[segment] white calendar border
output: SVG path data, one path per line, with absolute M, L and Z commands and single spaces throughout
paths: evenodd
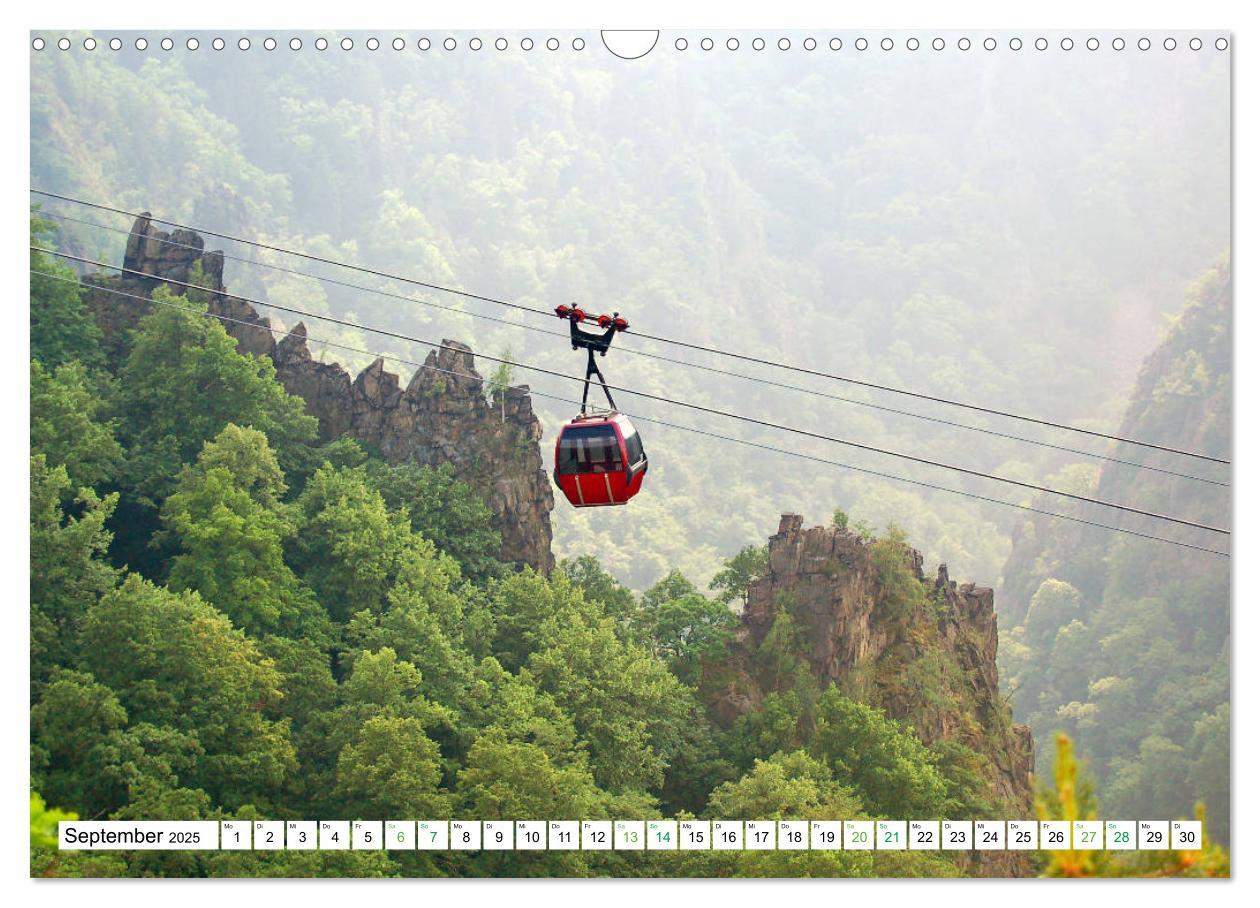
M 1045 26 L 1048 21 L 1099 29 L 1125 28 L 1124 14 L 1095 0 L 1060 0 L 1051 7 L 982 0 L 875 2 L 835 5 L 805 0 L 778 0 L 761 8 L 712 0 L 683 5 L 674 0 L 642 0 L 633 6 L 597 8 L 576 0 L 537 0 L 529 4 L 484 0 L 480 3 L 425 7 L 424 24 L 429 27 L 530 26 L 606 27 L 713 26 L 727 27 L 879 24 L 891 28 L 948 27 L 984 25 L 1014 29 Z M 221 0 L 212 7 L 193 4 L 156 6 L 116 0 L 107 7 L 81 0 L 65 0 L 55 5 L 28 5 L 4 14 L 6 39 L 18 28 L 144 27 L 205 28 L 208 9 L 214 10 L 216 25 L 227 21 L 239 28 L 371 27 L 401 18 L 397 3 L 372 0 L 317 9 Z M 1249 48 L 1260 47 L 1254 14 L 1227 0 L 1197 0 L 1193 4 L 1151 0 L 1140 8 L 1143 22 L 1169 28 L 1197 28 L 1207 23 L 1240 29 Z M 1238 399 L 1260 399 L 1260 366 L 1253 357 L 1235 357 L 1234 443 L 1239 462 L 1255 464 L 1260 450 L 1260 427 L 1238 419 Z M 90 898 L 96 906 L 170 904 L 172 889 L 142 881 L 82 881 L 74 883 L 75 898 Z M 29 720 L 28 633 L 6 634 L 10 696 L 3 703 L 8 728 L 26 729 Z M 530 885 L 464 879 L 458 886 L 501 895 L 511 886 L 514 906 L 540 904 L 551 908 L 572 896 L 574 881 L 533 881 Z M 1060 906 L 1064 892 L 1057 887 L 986 881 L 915 882 L 906 884 L 926 893 L 939 887 L 952 900 L 972 891 L 1021 884 L 1020 907 Z M 1257 484 L 1247 475 L 1236 487 L 1234 558 L 1253 565 L 1260 554 L 1256 542 Z M 26 413 L 24 331 L 11 331 L 0 337 L 8 413 Z M 0 548 L 0 563 L 21 597 L 29 567 L 25 514 L 9 508 L 7 538 L 19 544 Z M 728 904 L 778 901 L 818 882 L 713 881 L 723 886 Z M 13 783 L 29 774 L 29 758 L 22 746 L 1 753 L 8 817 L 19 817 L 28 788 Z M 11 875 L 31 886 L 25 841 L 18 823 L 0 824 Z M 27 59 L 6 43 L 7 54 L 0 54 L 9 98 L 29 98 Z M 585 887 L 599 894 L 601 908 L 639 905 L 649 889 L 620 882 L 613 888 L 593 881 Z M 1237 114 L 1235 161 L 1260 160 L 1255 111 L 1247 119 Z M 223 884 L 180 885 L 179 907 L 222 906 Z M 1260 347 L 1260 317 L 1240 305 L 1235 312 L 1235 349 Z M 1256 751 L 1256 726 L 1236 711 L 1232 728 L 1235 767 Z M 1232 779 L 1233 817 L 1250 816 L 1258 782 L 1241 772 Z M 1255 873 L 1226 887 L 1213 887 L 1212 899 L 1219 904 L 1255 902 Z M 1169 904 L 1184 908 L 1184 887 L 1146 885 L 1141 889 L 1144 908 Z M 1234 246 L 1233 261 L 1239 279 L 1234 299 L 1251 298 L 1256 264 Z M 231 898 L 275 899 L 276 882 L 246 880 L 231 882 Z M 29 141 L 5 142 L 6 174 L 29 174 Z M 1232 690 L 1256 690 L 1256 660 L 1231 659 Z M 0 451 L 10 481 L 26 483 L 25 452 L 12 445 Z M 1260 580 L 1254 572 L 1238 571 L 1234 602 L 1260 601 Z M 1087 905 L 1116 899 L 1119 884 L 1071 890 L 1073 900 Z M 696 898 L 695 883 L 651 881 L 653 897 Z M 1231 641 L 1256 639 L 1252 610 L 1234 609 Z M 1235 57 L 1235 83 L 1247 77 L 1245 96 L 1256 97 L 1255 63 L 1242 53 Z M 335 890 L 338 905 L 351 892 L 382 892 L 372 881 L 339 881 Z M 848 895 L 864 890 L 866 897 L 888 892 L 886 881 L 844 881 Z M 11 217 L 0 224 L 9 249 L 17 249 L 26 226 Z M 278 884 L 306 889 L 317 902 L 333 891 L 316 879 Z M 7 210 L 26 210 L 23 180 L 11 180 Z M 1257 194 L 1256 178 L 1240 167 L 1234 197 Z M 1245 236 L 1256 236 L 1257 213 L 1237 211 L 1237 223 Z M 1254 839 L 1239 821 L 1232 830 L 1234 849 Z M 26 138 L 30 119 L 20 112 L 9 133 Z M 19 607 L 16 620 L 24 629 L 29 615 Z M 13 260 L 7 273 L 20 273 L 21 261 Z

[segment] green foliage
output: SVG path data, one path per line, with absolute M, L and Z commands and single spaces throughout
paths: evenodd
M 373 818 L 397 815 L 411 817 L 443 817 L 449 815 L 448 799 L 438 791 L 441 775 L 438 745 L 427 736 L 422 722 L 414 717 L 376 716 L 364 722 L 351 742 L 346 744 L 338 758 L 334 794 L 343 806 L 343 814 L 356 818 Z
M 699 683 L 701 670 L 705 662 L 717 660 L 726 653 L 736 625 L 736 618 L 724 604 L 708 599 L 697 593 L 692 593 L 661 603 L 652 613 L 652 637 L 657 652 L 666 658 L 677 675 L 687 684 Z
M 102 419 L 107 405 L 89 385 L 91 378 L 80 361 L 64 362 L 53 370 L 47 369 L 37 360 L 32 360 L 30 367 L 31 396 L 30 409 L 30 441 L 32 453 L 44 454 L 49 464 L 64 466 L 74 488 L 95 488 L 114 477 L 122 458 L 122 450 L 114 436 L 114 420 Z
M 512 351 L 510 347 L 505 347 L 500 350 L 497 358 L 502 360 L 491 373 L 486 382 L 486 389 L 492 404 L 497 399 L 499 403 L 501 412 L 501 418 L 505 419 L 506 393 L 513 383 L 514 371 L 510 362 L 512 358 Z
M 387 593 L 397 574 L 404 548 L 414 538 L 406 512 L 389 510 L 382 495 L 369 484 L 364 468 L 335 469 L 328 463 L 309 480 L 296 502 L 301 527 L 293 543 L 293 563 L 334 619 L 342 621 L 360 611 L 380 612 L 384 607 Z
M 718 591 L 717 601 L 728 604 L 738 598 L 742 604 L 747 605 L 748 588 L 752 581 L 765 575 L 768 570 L 768 545 L 748 546 L 742 549 L 732 558 L 725 562 L 724 566 L 714 577 L 709 586 L 710 590 Z
M 87 853 L 60 852 L 58 845 L 58 822 L 79 819 L 76 813 L 48 806 L 40 794 L 32 790 L 30 797 L 30 877 L 92 876 L 120 875 L 122 869 L 118 858 L 112 855 Z
M 162 521 L 181 550 L 172 560 L 168 584 L 172 590 L 194 590 L 252 635 L 284 634 L 329 644 L 331 632 L 325 615 L 311 592 L 283 561 L 284 543 L 297 532 L 289 511 L 281 502 L 286 489 L 284 477 L 264 433 L 231 424 L 204 446 L 194 466 L 184 468 L 173 492 L 162 505 Z
M 942 806 L 942 814 L 946 816 L 1001 819 L 1005 818 L 1003 805 L 994 802 L 988 795 L 988 784 L 985 777 L 987 757 L 956 741 L 942 740 L 929 745 L 933 761 L 945 781 L 946 796 Z
M 143 790 L 177 788 L 181 775 L 190 772 L 203 752 L 195 735 L 145 722 L 129 724 L 127 712 L 111 688 L 97 682 L 91 674 L 62 670 L 56 673 L 31 711 L 32 738 L 38 765 L 32 767 L 33 775 L 50 798 L 79 805 L 87 816 L 104 816 L 122 808 Z
M 590 747 L 592 771 L 598 785 L 615 793 L 659 787 L 672 756 L 680 749 L 694 703 L 688 691 L 649 650 L 619 640 L 611 620 L 591 613 L 580 598 L 568 608 L 559 608 L 543 619 L 537 635 L 537 648 L 530 655 L 527 664 L 539 687 L 573 718 L 576 729 Z
M 865 544 L 870 544 L 876 541 L 877 537 L 877 533 L 872 525 L 864 520 L 859 520 L 852 524 L 853 530 Z
M 487 588 L 488 605 L 494 628 L 490 652 L 505 668 L 514 671 L 524 666 L 532 654 L 544 648 L 555 636 L 556 628 L 547 622 L 569 619 L 580 623 L 593 619 L 598 613 L 597 608 L 585 600 L 580 589 L 573 585 L 563 573 L 554 574 L 550 579 L 528 568 L 490 583 Z
M 677 675 L 686 683 L 698 684 L 704 662 L 717 659 L 727 650 L 736 624 L 736 617 L 723 602 L 706 599 L 678 570 L 674 570 L 644 593 L 635 622 L 658 655 L 663 656 Z
M 726 747 L 737 767 L 746 771 L 757 760 L 767 759 L 777 752 L 793 750 L 801 745 L 805 736 L 803 708 L 796 690 L 783 692 L 773 691 L 766 695 L 759 709 L 742 713 L 736 719 L 727 735 Z
M 638 614 L 639 606 L 632 591 L 626 588 L 602 567 L 598 559 L 592 555 L 583 555 L 573 559 L 562 560 L 558 567 L 581 592 L 587 602 L 597 605 L 605 615 L 613 619 L 620 633 L 625 637 L 642 641 L 642 629 Z
M 492 513 L 484 501 L 464 482 L 455 477 L 453 467 L 447 463 L 435 468 L 410 463 L 391 465 L 375 459 L 366 464 L 368 482 L 382 495 L 387 506 L 393 510 L 404 509 L 409 516 L 412 528 L 458 562 L 464 576 L 479 582 L 502 573 L 504 567 L 498 559 L 501 547 L 501 534 L 491 526 Z
M 32 791 L 30 795 L 30 844 L 32 849 L 56 847 L 58 839 L 58 823 L 62 821 L 70 821 L 78 819 L 76 814 L 48 807 L 40 795 Z
M 695 586 L 684 574 L 681 570 L 676 568 L 669 571 L 667 575 L 647 589 L 641 597 L 641 609 L 649 615 L 659 609 L 661 605 L 669 601 L 696 594 L 697 590 Z
M 906 534 L 895 526 L 890 525 L 886 536 L 872 544 L 872 561 L 876 574 L 878 589 L 877 609 L 880 615 L 888 619 L 903 621 L 909 619 L 917 607 L 923 604 L 925 596 L 923 584 L 916 575 L 911 558 L 911 549 L 906 543 Z
M 1044 412 L 1066 399 L 1090 422 L 1108 426 L 1131 375 L 1111 351 L 1149 336 L 1176 304 L 1175 289 L 1230 241 L 1219 206 L 1202 205 L 1205 185 L 1220 188 L 1227 124 L 1217 115 L 1218 73 L 1206 66 L 1176 82 L 1194 116 L 1178 121 L 1177 137 L 1155 127 L 1167 94 L 1142 79 L 1098 95 L 1116 99 L 1116 116 L 1091 117 L 1074 81 L 1049 92 L 1013 62 L 988 101 L 1001 119 L 1020 115 L 1034 91 L 1060 142 L 1024 133 L 1018 156 L 973 141 L 963 118 L 942 125 L 943 147 L 923 140 L 915 125 L 939 116 L 939 91 L 922 92 L 920 69 L 907 61 L 839 95 L 812 71 L 781 70 L 771 92 L 763 74 L 715 69 L 681 86 L 637 82 L 632 92 L 593 60 L 559 73 L 543 59 L 506 59 L 483 64 L 480 79 L 399 58 L 387 68 L 353 59 L 275 70 L 258 61 L 225 69 L 210 60 L 152 60 L 145 66 L 81 55 L 32 61 L 32 181 L 81 197 L 117 199 L 136 209 L 163 197 L 175 219 L 257 231 L 263 240 L 454 285 L 462 274 L 541 299 L 572 260 L 575 237 L 605 236 L 572 289 L 580 300 L 658 300 L 664 311 L 681 311 L 695 293 L 726 301 L 732 316 L 702 330 L 728 347 L 774 356 L 789 346 L 803 362 L 844 363 L 851 374 Z M 946 560 L 960 576 L 995 578 L 1009 547 L 1006 513 L 839 472 L 795 469 L 795 462 L 713 449 L 684 471 L 654 473 L 647 492 L 660 500 L 611 525 L 586 514 L 556 521 L 561 556 L 596 550 L 623 582 L 642 590 L 674 563 L 704 582 L 728 554 L 760 537 L 767 506 L 815 507 L 817 501 L 844 501 L 852 513 L 901 518 L 932 560 Z M 1047 452 L 890 418 L 838 402 L 798 414 L 818 429 L 842 419 L 874 442 L 919 440 L 953 463 L 973 457 L 992 468 L 1011 458 L 1033 473 L 1058 463 Z M 472 337 L 472 318 L 453 312 L 437 314 L 364 295 L 353 303 L 362 321 L 400 330 L 421 317 L 455 337 Z M 628 106 L 672 115 L 635 136 L 587 128 L 572 112 Z M 1047 211 L 1032 194 L 1011 198 L 1012 162 L 1032 160 L 1062 186 L 1089 186 L 1091 191 L 1054 193 L 1059 205 Z M 266 289 L 275 301 L 324 299 L 309 282 L 268 276 Z M 692 440 L 659 432 L 649 440 L 655 463 L 685 462 Z M 1107 238 L 1153 224 L 1141 254 L 1098 255 Z M 66 248 L 119 251 L 121 241 L 68 223 Z M 1070 229 L 1005 229 L 1019 201 Z M 521 343 L 519 329 L 476 322 L 479 350 Z M 664 184 L 678 204 L 608 208 L 600 193 L 638 199 Z M 742 391 L 758 412 L 784 411 L 789 394 L 751 386 Z M 1097 160 L 1067 152 L 1085 138 L 1120 162 L 1099 185 Z M 708 376 L 668 376 L 690 400 L 718 397 Z M 661 381 L 658 365 L 626 361 L 627 385 Z M 933 87 L 959 98 L 966 76 L 951 70 Z M 537 118 L 479 118 L 476 110 L 544 110 Z M 1120 296 L 1133 302 L 1123 319 L 1097 319 Z M 142 118 L 162 124 L 161 134 L 118 128 Z M 239 275 L 237 289 L 260 291 L 262 277 Z M 838 312 L 824 287 L 841 287 L 848 304 Z M 714 199 L 713 173 L 730 181 L 730 193 Z M 1129 174 L 1136 185 L 1168 187 L 1165 193 L 1128 192 Z M 560 368 L 571 351 L 556 347 L 546 365 Z M 704 111 L 702 131 L 690 130 L 687 111 Z M 1038 294 L 1014 293 L 1034 273 Z M 822 124 L 805 133 L 783 127 L 788 122 Z M 1166 149 L 1157 160 L 1145 153 L 1155 139 Z M 757 291 L 730 293 L 732 278 Z M 570 408 L 543 413 L 549 426 Z M 818 142 L 843 153 L 813 155 Z M 713 230 L 740 241 L 713 243 Z M 836 331 L 810 331 L 824 318 Z
M 32 456 L 32 781 L 38 792 L 84 815 L 119 818 L 249 816 L 648 816 L 737 809 L 778 816 L 865 816 L 899 797 L 925 809 L 983 805 L 975 755 L 961 747 L 925 748 L 897 725 L 832 704 L 820 716 L 818 684 L 804 656 L 807 644 L 787 597 L 756 657 L 758 670 L 782 689 L 719 731 L 693 688 L 721 676 L 737 621 L 728 604 L 767 569 L 765 547 L 743 548 L 714 582 L 719 599 L 708 599 L 677 569 L 636 597 L 590 556 L 563 563 L 551 576 L 500 566 L 487 508 L 449 470 L 391 465 L 347 440 L 317 447 L 231 418 L 193 449 L 199 430 L 134 417 L 135 363 L 154 352 L 143 325 L 119 385 L 122 450 L 133 470 L 149 429 L 166 433 L 162 492 L 145 573 L 166 578 L 166 587 L 106 564 L 104 554 L 118 551 L 104 525 L 121 498 L 130 506 L 125 533 L 132 542 L 150 534 L 129 520 L 157 486 L 121 471 L 118 491 L 102 501 L 86 487 L 72 503 L 67 469 Z M 574 853 L 459 855 L 266 855 L 247 865 L 231 853 L 149 853 L 61 856 L 43 844 L 32 852 L 33 872 L 61 875 L 498 875 L 643 873 L 634 856 Z M 938 857 L 820 853 L 680 856 L 676 872 L 725 875 L 953 875 L 957 868 Z M 73 451 L 88 436 L 102 449 L 113 438 L 80 368 L 73 363 L 52 374 L 35 364 L 39 395 L 56 397 L 82 430 L 44 448 Z M 204 413 L 231 412 L 207 399 Z M 240 379 L 240 356 L 225 368 Z M 176 337 L 201 322 L 170 327 Z
M 1025 632 L 1031 643 L 1041 646 L 1050 644 L 1060 628 L 1070 623 L 1080 613 L 1081 597 L 1078 591 L 1070 584 L 1052 578 L 1043 581 L 1029 605 L 1028 613 L 1024 624 Z
M 488 509 L 449 469 L 389 464 L 348 439 L 313 447 L 275 381 L 213 335 L 198 318 L 160 325 L 161 308 L 143 323 L 118 382 L 116 424 L 109 381 L 71 361 L 52 371 L 32 362 L 32 652 L 31 771 L 34 790 L 84 816 L 201 818 L 219 815 L 614 816 L 693 812 L 804 817 L 997 815 L 982 755 L 955 740 L 926 744 L 879 709 L 818 687 L 793 599 L 782 594 L 752 664 L 766 693 L 758 705 L 717 730 L 696 692 L 721 690 L 737 618 L 728 606 L 768 569 L 766 547 L 746 546 L 710 581 L 718 599 L 705 597 L 680 569 L 669 570 L 638 599 L 590 555 L 566 562 L 551 576 L 503 568 Z M 61 875 L 509 874 L 643 872 L 621 855 L 468 856 L 269 856 L 248 866 L 225 854 L 58 855 L 43 839 L 32 851 L 33 872 Z M 1003 652 L 1031 671 L 1030 641 L 1048 645 L 1057 691 L 1074 697 L 1057 716 L 1090 730 L 1119 727 L 1154 674 L 1083 676 L 1080 660 L 1101 646 L 1115 665 L 1140 665 L 1155 641 L 1129 623 L 1098 639 L 1082 594 L 1066 582 L 1046 580 Z M 897 622 L 914 656 L 853 669 L 852 675 L 897 671 L 879 689 L 930 714 L 960 714 L 966 734 L 997 734 L 999 726 L 976 728 L 960 667 L 925 637 L 936 626 L 903 533 L 894 527 L 871 545 L 880 620 Z M 1116 762 L 1106 794 L 1117 805 L 1179 805 L 1178 781 L 1193 771 L 1220 773 L 1228 764 L 1228 715 L 1219 711 L 1196 724 L 1190 746 L 1153 732 L 1130 763 Z M 686 856 L 678 872 L 725 875 L 953 875 L 958 869 L 941 856 L 813 853 Z M 137 401 L 160 399 L 136 370 L 146 357 L 169 375 L 228 376 L 206 386 L 197 425 L 136 416 Z M 157 503 L 161 521 L 144 568 L 167 587 L 108 565 L 104 555 L 121 551 L 106 524 L 122 501 L 130 508 L 120 528 L 130 545 L 149 536 L 135 509 Z M 211 399 L 254 382 L 250 408 Z M 193 365 L 156 348 L 156 337 L 187 345 Z M 73 500 L 74 480 L 118 486 L 103 500 L 86 485 Z M 1187 872 L 1219 872 L 1227 858 L 1213 858 Z M 137 464 L 168 471 L 137 477 Z
M 132 721 L 172 729 L 194 738 L 202 753 L 180 782 L 204 790 L 225 806 L 271 803 L 297 765 L 286 724 L 273 717 L 283 696 L 275 665 L 260 653 L 256 644 L 195 593 L 172 593 L 133 575 L 89 609 L 82 633 L 82 662 L 98 681 L 113 690 Z
M 1124 851 L 1068 849 L 1050 852 L 1043 871 L 1043 876 L 1060 877 L 1226 877 L 1230 875 L 1228 853 L 1210 839 L 1205 811 L 1201 803 L 1195 806 L 1195 815 L 1203 824 L 1204 833 L 1202 847 L 1193 851 L 1168 850 L 1128 852 Z M 1071 738 L 1061 733 L 1056 738 L 1056 756 L 1053 768 L 1053 783 L 1041 782 L 1035 803 L 1038 818 L 1072 821 L 1096 819 L 1098 809 L 1092 781 L 1083 770 L 1076 756 Z
M 263 432 L 285 463 L 285 452 L 314 438 L 317 426 L 300 399 L 287 394 L 274 378 L 275 370 L 268 358 L 241 355 L 220 321 L 192 312 L 201 304 L 172 295 L 166 288 L 154 290 L 154 301 L 186 307 L 182 310 L 159 304 L 136 328 L 130 353 L 120 373 L 120 393 L 123 410 L 122 433 L 131 453 L 134 482 L 145 500 L 157 506 L 174 485 L 181 464 L 193 460 L 203 445 L 231 423 Z
M 1003 673 L 1010 679 L 1014 714 L 1033 728 L 1041 765 L 1047 765 L 1059 732 L 1068 732 L 1098 778 L 1098 795 L 1107 816 L 1186 816 L 1202 798 L 1214 838 L 1229 841 L 1229 774 L 1221 738 L 1229 709 L 1230 581 L 1228 560 L 1073 528 L 1052 527 L 1037 519 L 1027 525 L 1002 579 L 1010 609 L 1001 653 Z M 1230 340 L 1232 285 L 1227 260 L 1211 268 L 1191 288 L 1183 311 L 1169 323 L 1166 337 L 1141 370 L 1122 424 L 1124 434 L 1173 447 L 1223 453 L 1228 451 L 1233 350 Z M 1218 521 L 1229 512 L 1227 490 L 1193 489 L 1196 483 L 1166 483 L 1150 474 L 1110 466 L 1101 472 L 1081 466 L 1053 478 L 1053 484 L 1159 511 Z
M 780 752 L 765 760 L 756 760 L 752 768 L 739 780 L 723 784 L 714 791 L 709 803 L 708 813 L 715 818 L 740 817 L 764 817 L 769 819 L 821 817 L 817 810 L 824 805 L 834 809 L 825 815 L 829 819 L 841 818 L 856 819 L 863 814 L 862 805 L 842 786 L 837 784 L 828 766 L 800 750 L 789 752 Z
M 785 598 L 781 598 L 772 625 L 759 646 L 756 655 L 759 666 L 770 681 L 769 686 L 774 689 L 783 689 L 793 686 L 793 680 L 801 676 L 808 668 L 802 655 L 805 645 L 803 632 L 791 613 L 790 604 Z
M 588 769 L 581 761 L 567 765 L 557 762 L 544 746 L 525 740 L 510 740 L 502 727 L 492 726 L 479 736 L 469 752 L 466 767 L 460 771 L 458 788 L 466 815 L 473 818 L 510 819 L 528 816 L 597 816 L 600 793 Z
M 873 816 L 854 792 L 836 779 L 827 764 L 800 750 L 777 753 L 765 760 L 759 759 L 743 777 L 715 788 L 706 813 L 714 818 L 753 817 L 812 819 L 861 819 Z M 811 877 L 894 876 L 952 876 L 958 873 L 943 856 L 927 853 L 906 851 L 889 860 L 887 853 L 813 850 L 804 852 L 764 852 L 720 853 L 713 855 L 718 865 L 732 864 L 726 873 L 733 876 L 802 876 Z
M 458 567 L 453 560 L 437 552 L 423 539 L 406 549 L 396 581 L 388 594 L 384 611 L 361 610 L 346 625 L 346 638 L 354 647 L 374 652 L 389 648 L 418 668 L 426 679 L 423 688 L 425 692 L 447 703 L 458 702 L 471 681 L 475 652 L 484 651 L 493 623 L 481 599 L 469 588 L 461 586 Z
M 945 817 L 950 806 L 949 788 L 930 751 L 913 734 L 875 708 L 847 699 L 832 686 L 824 692 L 816 707 L 815 731 L 809 751 L 828 765 L 838 780 L 859 792 L 863 802 L 877 816 Z
M 62 503 L 72 488 L 64 466 L 49 468 L 44 453 L 30 458 L 30 594 L 32 679 L 44 679 L 53 666 L 74 663 L 79 631 L 90 608 L 116 584 L 117 572 L 101 559 L 112 538 L 105 525 L 119 498 L 116 493 L 101 499 L 89 489 L 80 489 L 73 513 L 68 513 Z

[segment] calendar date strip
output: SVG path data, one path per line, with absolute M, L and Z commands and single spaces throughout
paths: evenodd
M 825 850 L 868 851 L 925 850 L 944 851 L 1027 850 L 1193 851 L 1202 849 L 1202 822 L 1189 820 L 750 820 L 655 819 L 649 820 L 380 820 L 64 821 L 58 824 L 60 850 L 213 850 L 560 851 L 764 851 Z

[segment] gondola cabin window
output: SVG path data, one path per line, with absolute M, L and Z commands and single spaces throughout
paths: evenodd
M 623 424 L 622 432 L 625 445 L 626 455 L 630 466 L 635 466 L 643 460 L 644 452 L 641 437 L 635 428 L 627 424 Z
M 618 472 L 624 469 L 620 448 L 615 431 L 611 425 L 568 427 L 560 441 L 557 467 L 559 474 L 565 475 Z M 635 435 L 638 452 L 641 457 L 642 445 Z

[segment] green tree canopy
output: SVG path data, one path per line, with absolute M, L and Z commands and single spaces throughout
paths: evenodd
M 32 249 L 30 253 L 30 334 L 31 356 L 49 369 L 74 361 L 90 365 L 102 363 L 101 334 L 94 318 L 82 301 L 83 290 L 73 269 L 47 253 Z M 30 245 L 53 248 L 57 230 L 52 222 L 32 214 L 30 222 Z
M 280 676 L 272 662 L 223 615 L 194 592 L 173 593 L 133 575 L 89 610 L 82 634 L 83 663 L 99 681 L 113 690 L 132 721 L 172 728 L 194 736 L 204 753 L 183 782 L 190 787 L 202 789 L 226 806 L 270 803 L 297 765 L 286 724 L 275 717 L 281 699 Z
M 282 499 L 286 488 L 283 473 L 263 432 L 229 423 L 214 439 L 206 443 L 194 465 L 183 469 L 174 490 L 162 505 L 162 521 L 181 550 L 173 559 L 168 585 L 174 590 L 193 589 L 253 635 L 278 633 L 329 644 L 332 632 L 321 606 L 283 560 L 284 544 L 297 530 Z
M 30 457 L 30 593 L 32 678 L 43 679 L 54 666 L 74 663 L 79 631 L 89 609 L 117 583 L 117 571 L 103 559 L 112 537 L 105 525 L 119 498 L 116 493 L 100 499 L 89 488 L 80 491 L 72 514 L 62 505 L 73 487 L 63 466 L 50 467 L 43 453 Z
M 297 500 L 301 526 L 292 546 L 292 561 L 300 575 L 312 586 L 321 602 L 335 620 L 343 621 L 360 611 L 380 612 L 385 606 L 387 593 L 396 579 L 402 556 L 413 535 L 405 511 L 390 511 L 382 495 L 368 483 L 363 468 L 334 468 L 328 463 L 315 472 Z
M 888 817 L 901 816 L 934 817 L 943 816 L 948 805 L 948 786 L 928 748 L 912 733 L 878 709 L 845 698 L 833 687 L 828 687 L 817 704 L 815 730 L 809 751 L 828 765 L 838 781 L 854 789 L 872 815 Z
M 481 581 L 501 573 L 504 565 L 499 561 L 501 537 L 491 524 L 493 515 L 486 503 L 464 482 L 455 477 L 452 465 L 444 464 L 436 468 L 409 463 L 391 465 L 379 460 L 371 460 L 367 466 L 367 480 L 380 492 L 390 510 L 406 510 L 412 529 L 457 561 L 464 575 L 474 580 Z
M 303 401 L 288 394 L 275 379 L 275 370 L 269 358 L 241 354 L 221 323 L 200 313 L 204 306 L 160 287 L 153 292 L 154 310 L 143 318 L 135 330 L 131 350 L 119 375 L 124 417 L 121 429 L 133 457 L 133 473 L 138 491 L 156 506 L 175 482 L 181 465 L 193 461 L 205 442 L 215 437 L 230 423 L 263 431 L 285 464 L 287 451 L 315 439 L 317 420 L 306 413 Z
M 86 369 L 79 361 L 66 362 L 50 370 L 35 359 L 30 364 L 31 399 L 30 404 L 30 441 L 32 453 L 44 454 L 51 466 L 63 465 L 74 488 L 97 488 L 114 477 L 124 453 L 114 436 L 115 420 L 105 418 L 106 404 L 91 387 Z
M 710 584 L 710 590 L 718 591 L 717 601 L 727 604 L 738 598 L 743 605 L 747 604 L 748 588 L 752 581 L 765 575 L 768 570 L 768 545 L 753 546 L 749 545 L 743 548 L 732 558 L 724 562 L 722 569 L 717 572 Z
M 441 768 L 438 745 L 426 735 L 424 726 L 417 718 L 381 715 L 367 719 L 358 730 L 353 740 L 345 745 L 338 757 L 335 794 L 340 799 L 345 815 L 355 818 L 376 819 L 381 817 L 442 818 L 450 814 L 449 798 L 440 792 Z

